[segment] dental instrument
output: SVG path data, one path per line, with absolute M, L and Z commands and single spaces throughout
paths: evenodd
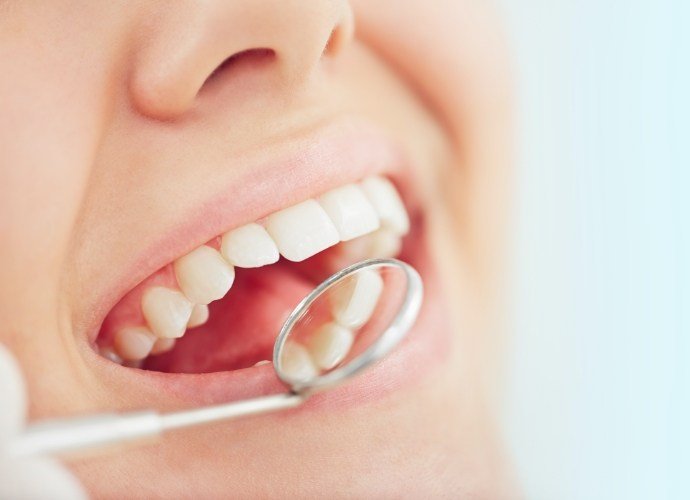
M 422 304 L 423 286 L 420 276 L 412 266 L 395 259 L 370 259 L 352 265 L 336 273 L 320 284 L 296 306 L 282 326 L 274 345 L 273 365 L 278 378 L 289 388 L 288 392 L 221 404 L 167 413 L 149 411 L 103 414 L 42 422 L 31 425 L 10 442 L 0 453 L 5 456 L 61 455 L 78 452 L 117 449 L 118 444 L 150 440 L 168 431 L 299 407 L 315 393 L 333 389 L 360 374 L 390 353 L 401 341 L 414 324 Z M 317 359 L 313 360 L 303 357 L 309 345 Z

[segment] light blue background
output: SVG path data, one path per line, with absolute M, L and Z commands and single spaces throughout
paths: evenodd
M 514 287 L 515 330 L 512 340 L 505 428 L 523 486 L 529 499 L 690 499 L 690 297 L 690 97 L 690 1 L 582 0 L 500 0 L 515 58 L 519 78 L 521 154 Z

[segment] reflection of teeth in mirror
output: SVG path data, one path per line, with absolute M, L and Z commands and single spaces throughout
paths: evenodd
M 187 328 L 194 328 L 205 324 L 209 317 L 209 310 L 208 305 L 198 304 L 193 307 L 189 320 L 188 319 Z
M 293 381 L 298 382 L 308 382 L 317 376 L 318 372 L 317 368 L 312 361 L 308 350 L 303 346 L 294 342 L 287 341 L 283 348 L 281 363 L 283 372 Z
M 331 370 L 343 361 L 346 357 L 353 343 L 354 336 L 351 330 L 337 323 L 332 322 L 324 325 L 317 330 L 310 338 L 308 342 L 308 348 L 312 358 L 317 365 L 324 370 Z
M 354 329 L 361 327 L 369 320 L 374 311 L 383 288 L 383 280 L 377 271 L 369 269 L 357 272 L 349 281 L 334 289 L 331 298 L 333 315 L 337 322 L 344 326 Z
M 170 351 L 174 346 L 177 340 L 170 338 L 164 338 L 162 339 L 158 339 L 154 344 L 151 350 L 151 354 L 156 355 L 164 353 Z

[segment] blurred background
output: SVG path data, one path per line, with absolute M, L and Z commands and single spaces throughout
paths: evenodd
M 520 153 L 513 310 L 517 327 L 511 341 L 505 428 L 527 499 L 690 499 L 690 123 L 690 3 L 686 0 L 499 0 L 516 63 L 520 101 Z

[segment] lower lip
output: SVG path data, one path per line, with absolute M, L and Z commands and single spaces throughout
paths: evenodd
M 427 372 L 442 363 L 448 351 L 447 347 L 450 341 L 448 321 L 437 273 L 429 257 L 424 238 L 409 238 L 414 241 L 405 248 L 406 260 L 418 270 L 425 284 L 425 298 L 417 322 L 399 347 L 378 364 L 348 384 L 321 394 L 314 395 L 299 411 L 317 408 L 339 407 L 378 399 L 384 395 L 423 378 Z M 122 369 L 111 363 L 105 362 L 109 369 L 118 369 L 119 375 L 126 374 L 132 387 L 147 387 L 157 394 L 165 394 L 168 402 L 181 401 L 184 405 L 195 406 L 228 402 L 287 391 L 286 386 L 279 380 L 270 364 L 232 371 L 196 374 L 175 374 L 152 371 Z

